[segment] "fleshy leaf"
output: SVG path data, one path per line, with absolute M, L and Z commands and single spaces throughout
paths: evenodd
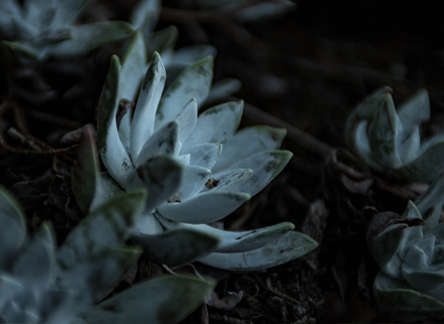
M 193 97 L 185 106 L 181 112 L 178 116 L 176 120 L 179 126 L 178 131 L 178 138 L 180 143 L 184 143 L 187 138 L 191 135 L 194 130 L 197 123 L 197 117 L 198 105 L 196 100 Z
M 196 166 L 204 167 L 205 168 L 212 169 L 217 162 L 220 153 L 222 148 L 220 144 L 214 143 L 205 143 L 203 144 L 196 145 L 187 149 L 183 149 L 180 153 L 190 154 L 190 159 L 189 164 Z
M 48 224 L 43 224 L 41 230 L 36 234 L 34 236 L 32 240 L 26 247 L 14 264 L 12 271 L 21 281 L 26 286 L 38 289 L 49 286 L 49 285 L 54 278 L 55 270 L 55 244 L 52 232 Z
M 117 324 L 124 324 L 128 323 L 139 324 L 143 324 L 147 323 L 154 324 L 171 324 L 178 323 L 198 307 L 205 299 L 213 288 L 214 283 L 184 276 L 166 276 L 156 278 L 136 285 L 114 296 L 82 315 L 88 324 L 107 324 L 111 322 Z
M 359 104 L 348 117 L 346 123 L 344 130 L 345 138 L 348 146 L 355 149 L 355 144 L 356 142 L 354 136 L 355 132 L 355 128 L 359 125 L 361 121 L 371 119 L 384 103 L 384 97 L 390 94 L 392 90 L 388 87 L 384 87 L 375 91 L 370 95 L 365 98 L 364 101 Z
M 236 102 L 229 102 L 213 107 L 200 114 L 197 123 L 195 130 L 188 139 L 184 145 L 184 149 L 199 144 L 207 142 L 212 143 L 225 143 L 234 133 L 239 125 L 243 110 L 243 101 Z
M 146 142 L 143 146 L 135 161 L 136 167 L 140 167 L 148 160 L 153 157 L 160 155 L 170 155 L 172 156 L 178 153 L 179 148 L 178 137 L 178 125 L 176 121 L 172 121 L 167 124 L 162 128 L 156 131 L 151 137 L 147 138 Z
M 223 150 L 213 170 L 216 172 L 229 167 L 241 159 L 251 156 L 250 155 L 279 148 L 286 134 L 286 130 L 267 126 L 256 126 L 243 129 L 229 139 L 227 143 L 223 145 Z
M 354 142 L 354 150 L 358 153 L 360 158 L 364 160 L 366 164 L 376 170 L 380 170 L 382 168 L 378 164 L 373 161 L 372 157 L 372 153 L 368 137 L 367 132 L 368 121 L 362 121 L 355 127 L 353 136 Z
M 23 19 L 36 28 L 40 28 L 44 26 L 50 26 L 53 15 L 48 15 L 48 13 L 55 10 L 55 8 L 51 8 L 53 4 L 51 0 L 46 1 L 42 0 L 24 0 L 23 5 Z
M 102 22 L 98 22 L 70 27 L 71 37 L 70 39 L 59 43 L 50 48 L 50 54 L 57 56 L 73 56 L 83 54 L 110 42 L 124 39 L 130 36 L 134 31 L 129 23 L 117 21 L 104 21 Z
M 0 12 L 3 12 L 0 16 L 0 29 L 6 33 L 11 32 L 13 32 L 14 24 L 16 21 L 20 21 L 22 19 L 20 9 L 17 4 L 16 0 L 2 0 L 4 1 L 0 1 Z
M 444 175 L 440 175 L 430 186 L 426 193 L 425 193 L 417 199 L 415 203 L 420 214 L 426 216 L 425 221 L 426 228 L 433 229 L 438 225 L 440 218 L 441 211 L 444 204 L 444 197 L 443 193 L 444 187 Z
M 147 69 L 147 55 L 145 47 L 145 43 L 142 35 L 140 32 L 136 32 L 132 38 L 122 60 L 122 65 L 118 84 L 119 94 L 118 100 L 123 99 L 129 100 L 130 102 L 134 102 L 140 84 Z
M 134 248 L 130 249 L 125 247 L 113 246 L 90 255 L 88 259 L 78 259 L 76 263 L 69 267 L 62 266 L 57 278 L 59 288 L 63 291 L 71 292 L 76 297 L 75 308 L 84 309 L 89 304 L 102 300 L 118 285 L 126 271 L 131 267 L 135 266 L 141 253 L 139 249 Z M 78 296 L 81 296 L 81 300 L 79 300 Z
M 241 86 L 241 82 L 239 80 L 235 79 L 227 78 L 228 79 L 223 79 L 214 83 L 207 98 L 206 103 L 210 103 L 215 102 L 228 97 L 234 93 L 240 90 Z
M 79 147 L 78 156 L 78 165 L 72 169 L 71 183 L 74 195 L 79 206 L 83 212 L 87 212 L 97 194 L 100 194 L 100 174 L 98 157 L 94 139 L 94 131 L 91 127 L 86 127 L 83 132 L 82 140 Z
M 399 167 L 401 163 L 398 151 L 399 139 L 402 127 L 394 106 L 393 100 L 390 94 L 388 92 L 382 96 L 382 106 L 377 111 L 368 126 L 369 143 L 372 150 L 373 159 L 377 161 L 384 166 L 394 168 Z
M 444 137 L 437 137 L 439 138 L 434 138 L 423 144 L 423 145 L 416 159 L 398 169 L 397 172 L 401 178 L 406 179 L 412 182 L 419 181 L 429 182 L 433 180 L 444 171 Z
M 423 294 L 408 287 L 404 282 L 393 279 L 381 273 L 379 273 L 376 278 L 374 285 L 375 296 L 377 300 L 379 307 L 383 310 L 395 316 L 399 320 L 400 318 L 412 320 L 417 320 L 423 318 L 430 318 L 435 316 L 442 317 L 444 316 L 444 303 L 430 296 Z
M 119 80 L 121 67 L 117 56 L 113 56 L 111 60 L 110 68 L 101 94 L 98 106 L 98 119 L 97 132 L 98 148 L 103 162 L 111 176 L 124 188 L 128 180 L 135 171 L 128 154 L 120 139 L 116 123 L 116 115 L 119 103 Z
M 231 191 L 235 187 L 241 186 L 239 184 L 244 184 L 249 178 L 253 176 L 254 171 L 252 169 L 238 168 L 233 169 L 229 169 L 216 173 L 212 174 L 203 191 L 206 192 L 227 191 Z
M 181 222 L 185 222 L 193 224 L 206 224 L 215 222 L 227 216 L 239 207 L 251 197 L 247 193 L 226 192 L 212 192 L 200 194 L 186 201 L 178 203 L 172 202 L 161 206 L 157 209 L 161 216 L 174 221 Z
M 119 247 L 115 248 L 109 249 L 98 255 L 93 256 L 96 261 L 94 263 L 95 269 L 91 265 L 91 261 L 85 264 L 89 269 L 90 276 L 86 275 L 90 279 L 88 283 L 94 300 L 101 300 L 107 296 L 118 285 L 126 271 L 132 267 L 136 266 L 139 258 L 142 252 L 140 249 L 134 248 Z M 99 273 L 100 273 L 100 279 L 93 275 Z
M 173 266 L 191 262 L 207 254 L 215 249 L 219 243 L 219 238 L 209 233 L 186 228 L 168 231 L 157 235 L 151 235 L 137 234 L 132 236 L 133 241 L 138 245 L 142 247 L 144 252 L 152 261 L 162 263 Z
M 200 259 L 199 261 L 205 264 L 218 268 L 236 271 L 247 271 L 260 270 L 276 266 L 290 261 L 303 256 L 311 251 L 318 246 L 318 243 L 303 233 L 291 231 L 281 237 L 277 240 L 258 249 L 235 253 L 212 253 L 206 257 Z
M 403 127 L 403 136 L 400 138 L 403 139 L 414 130 L 414 127 L 419 126 L 421 123 L 430 119 L 430 104 L 428 94 L 426 90 L 421 90 L 414 96 L 400 106 L 398 113 L 401 122 Z
M 75 20 L 91 0 L 68 0 L 58 1 L 56 0 L 57 4 L 57 13 L 55 19 L 57 24 L 70 24 L 75 21 Z
M 178 199 L 182 201 L 194 196 L 204 188 L 204 186 L 208 179 L 211 172 L 209 169 L 197 166 L 185 166 L 183 173 L 183 180 L 181 185 L 178 190 L 177 195 Z
M 148 37 L 156 24 L 160 10 L 160 0 L 141 0 L 135 8 L 133 9 L 130 21 L 136 29 L 140 29 L 143 33 L 145 37 Z
M 236 191 L 247 192 L 252 196 L 256 194 L 272 181 L 283 169 L 292 157 L 291 151 L 275 150 L 270 152 L 264 152 L 258 153 L 239 161 L 231 166 L 233 168 L 249 168 L 253 170 L 253 174 L 244 182 L 239 182 L 230 187 L 230 191 Z
M 202 232 L 220 238 L 221 242 L 215 252 L 239 252 L 257 249 L 267 244 L 272 243 L 290 231 L 294 230 L 294 224 L 287 222 L 285 222 L 274 225 L 246 231 L 237 231 L 239 232 L 222 230 L 206 225 L 196 225 L 181 223 L 177 223 L 160 218 L 160 220 L 165 227 L 169 229 L 188 229 Z
M 205 45 L 195 45 L 192 46 L 181 48 L 175 51 L 171 58 L 169 64 L 174 65 L 180 65 L 185 66 L 190 65 L 196 62 L 209 56 L 216 57 L 217 50 L 213 46 Z
M 213 57 L 207 57 L 190 66 L 186 67 L 169 87 L 163 97 L 156 115 L 156 129 L 158 129 L 170 121 L 175 119 L 181 112 L 181 111 L 192 98 L 195 98 L 199 106 L 205 100 L 208 95 L 211 84 L 213 67 Z
M 438 299 L 442 301 L 444 297 L 444 275 L 439 272 L 425 271 L 414 271 L 409 273 L 404 272 L 403 277 L 412 287 L 423 293 Z M 412 249 L 408 250 L 411 251 Z
M 130 149 L 130 145 L 131 121 L 132 114 L 131 109 L 129 109 L 125 112 L 123 112 L 123 117 L 121 117 L 120 122 L 118 120 L 117 126 L 119 134 L 119 137 L 124 147 L 129 153 Z M 126 102 L 124 101 L 125 104 L 130 104 L 132 103 Z M 117 117 L 118 119 L 119 117 L 119 113 Z
M 172 50 L 175 45 L 178 35 L 177 27 L 171 26 L 169 27 L 155 32 L 150 35 L 149 39 L 146 43 L 147 54 L 151 54 L 157 51 L 161 54 L 165 65 L 168 65 L 168 63 L 165 56 L 168 56 L 168 52 Z
M 120 244 L 127 238 L 130 229 L 136 222 L 143 209 L 146 198 L 146 194 L 144 190 L 138 190 L 116 196 L 105 204 L 96 209 L 83 220 L 74 230 L 69 233 L 62 246 L 58 251 L 58 259 L 64 269 L 73 267 L 76 263 L 85 261 L 107 249 L 115 247 Z
M 132 233 L 137 234 L 141 234 L 152 235 L 159 234 L 164 232 L 164 228 L 163 227 L 158 220 L 158 218 L 154 215 L 155 211 L 156 210 L 152 211 L 145 211 L 136 223 L 132 232 Z
M 1 289 L 0 300 L 0 309 L 3 309 L 4 305 L 5 304 L 12 298 L 17 294 L 24 289 L 23 285 L 20 281 L 15 278 L 2 273 L 0 275 L 0 285 Z
M 130 146 L 131 150 L 131 154 L 133 161 L 137 158 L 139 153 L 152 134 L 154 130 L 155 113 L 161 97 L 166 78 L 166 72 L 161 60 L 159 53 L 155 52 L 150 66 L 142 83 L 133 118 L 131 130 L 131 142 Z
M 26 239 L 26 233 L 25 220 L 21 209 L 15 199 L 0 186 L 0 228 L 5 229 L 0 236 L 0 266 L 7 264 L 24 243 Z
M 32 60 L 41 60 L 45 58 L 47 54 L 47 50 L 32 45 L 27 42 L 15 41 L 2 41 L 2 43 L 6 46 L 21 59 L 27 60 L 31 59 Z
M 404 247 L 399 246 L 404 243 L 402 239 L 404 235 L 407 225 L 403 224 L 393 224 L 377 235 L 369 244 L 373 255 L 380 268 L 386 273 L 396 277 L 400 275 L 400 264 L 402 261 L 398 256 L 399 250 Z
M 418 155 L 420 151 L 421 140 L 420 135 L 420 131 L 419 126 L 416 126 L 410 134 L 405 138 L 404 142 L 401 142 L 399 148 L 399 152 L 400 160 L 405 164 L 410 162 L 415 159 Z
M 167 201 L 172 195 L 176 193 L 182 182 L 183 176 L 183 166 L 170 156 L 155 156 L 147 161 L 147 162 L 138 169 L 138 173 L 143 182 L 148 192 L 148 196 L 145 202 L 145 210 L 150 211 L 155 208 L 160 204 Z

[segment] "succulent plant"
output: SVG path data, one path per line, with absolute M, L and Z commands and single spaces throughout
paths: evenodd
M 444 176 L 442 176 L 430 187 L 427 192 L 414 203 L 410 201 L 402 217 L 397 219 L 392 217 L 382 222 L 386 224 L 380 230 L 369 236 L 369 245 L 374 257 L 380 268 L 380 272 L 377 276 L 374 285 L 374 293 L 380 307 L 385 311 L 390 313 L 398 319 L 402 318 L 416 320 L 425 317 L 444 317 L 444 224 L 439 222 L 442 207 L 444 203 Z M 377 214 L 373 223 L 380 222 L 385 214 Z
M 109 42 L 127 38 L 134 32 L 133 26 L 129 23 L 118 21 L 107 21 L 78 25 L 74 25 L 75 21 L 89 0 L 24 0 L 23 5 L 17 0 L 1 0 L 0 5 L 0 32 L 10 40 L 3 42 L 15 50 L 37 59 L 42 60 L 51 56 L 58 57 L 80 55 Z
M 144 191 L 136 191 L 118 196 L 99 207 L 82 221 L 68 236 L 61 247 L 57 248 L 50 224 L 43 224 L 40 231 L 31 238 L 27 237 L 24 217 L 18 204 L 4 189 L 0 188 L 0 227 L 2 231 L 0 238 L 0 323 L 47 324 L 69 323 L 76 324 L 116 322 L 121 323 L 177 323 L 199 305 L 209 292 L 213 283 L 183 276 L 170 276 L 160 277 L 140 283 L 107 299 L 103 300 L 113 289 L 129 266 L 133 264 L 140 252 L 123 246 L 124 240 L 132 223 L 140 213 L 145 197 Z
M 421 143 L 420 127 L 423 122 L 429 120 L 430 116 L 429 98 L 426 91 L 422 90 L 405 103 L 396 111 L 392 97 L 390 88 L 383 88 L 372 94 L 359 104 L 348 118 L 345 130 L 346 141 L 349 147 L 364 161 L 367 166 L 376 171 L 391 176 L 400 181 L 411 182 L 423 181 L 428 182 L 434 180 L 444 169 L 444 136 L 440 135 Z
M 133 40 L 121 66 L 118 57 L 114 56 L 99 102 L 98 129 L 98 150 L 110 178 L 99 173 L 92 143 L 85 151 L 91 157 L 74 173 L 75 193 L 83 187 L 85 196 L 78 198 L 83 206 L 94 205 L 104 200 L 119 187 L 126 190 L 143 186 L 148 192 L 144 217 L 136 227 L 135 237 L 149 255 L 164 263 L 173 264 L 191 261 L 196 258 L 201 262 L 217 267 L 234 270 L 262 269 L 280 264 L 304 255 L 316 247 L 317 243 L 306 235 L 293 231 L 294 225 L 289 222 L 254 230 L 239 232 L 224 231 L 208 225 L 221 220 L 261 190 L 280 173 L 291 157 L 291 153 L 278 149 L 285 134 L 285 130 L 262 126 L 247 128 L 236 133 L 242 113 L 242 102 L 229 102 L 211 108 L 198 115 L 198 107 L 209 93 L 212 76 L 212 58 L 208 57 L 184 69 L 164 92 L 166 73 L 160 57 L 156 52 L 147 68 L 143 38 L 138 33 Z M 118 184 L 113 186 L 111 179 Z

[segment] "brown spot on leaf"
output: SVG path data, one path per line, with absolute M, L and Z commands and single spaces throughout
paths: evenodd
M 220 181 L 216 179 L 212 178 L 208 179 L 206 183 L 205 184 L 205 185 L 207 189 L 211 189 L 215 187 L 219 184 Z

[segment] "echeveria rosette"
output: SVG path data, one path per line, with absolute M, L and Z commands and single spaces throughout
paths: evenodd
M 131 24 L 120 21 L 108 21 L 91 23 L 79 25 L 75 25 L 75 21 L 89 0 L 27 0 L 21 5 L 18 0 L 1 0 L 0 5 L 0 31 L 12 41 L 4 41 L 9 47 L 28 56 L 41 60 L 51 57 L 61 57 L 81 55 L 107 43 L 129 37 L 134 32 L 134 28 Z
M 435 179 L 437 175 L 444 171 L 444 136 L 435 136 L 421 144 L 420 124 L 430 119 L 430 107 L 428 93 L 423 89 L 406 102 L 396 111 L 392 97 L 390 88 L 384 88 L 375 92 L 358 105 L 348 118 L 345 130 L 347 144 L 370 168 L 378 172 L 386 174 L 401 181 L 410 182 L 429 182 Z
M 375 296 L 381 309 L 399 318 L 415 320 L 426 317 L 435 317 L 444 318 L 444 223 L 438 223 L 444 201 L 444 177 L 441 176 L 416 203 L 410 202 L 403 216 L 403 221 L 392 224 L 388 226 L 370 240 L 369 244 L 374 257 L 380 268 L 380 272 L 377 276 L 374 285 Z
M 2 231 L 0 238 L 0 323 L 47 324 L 65 323 L 70 324 L 94 324 L 112 321 L 118 323 L 177 323 L 203 302 L 213 284 L 203 280 L 181 276 L 167 276 L 140 283 L 108 299 L 103 300 L 120 281 L 124 271 L 134 264 L 140 252 L 123 246 L 128 230 L 141 211 L 145 200 L 145 192 L 137 191 L 118 196 L 99 207 L 82 221 L 67 237 L 61 247 L 57 248 L 51 228 L 48 224 L 42 225 L 41 230 L 31 238 L 27 237 L 24 217 L 18 204 L 4 189 L 0 188 L 0 227 Z
M 198 107 L 205 101 L 211 86 L 213 59 L 208 57 L 186 67 L 165 91 L 166 72 L 159 55 L 155 53 L 146 71 L 145 47 L 139 34 L 134 39 L 121 64 L 117 57 L 112 57 L 110 70 L 99 103 L 98 130 L 98 149 L 104 164 L 111 178 L 126 190 L 143 186 L 148 190 L 145 218 L 137 226 L 139 243 L 154 257 L 167 255 L 173 247 L 179 250 L 187 242 L 178 238 L 192 235 L 218 242 L 217 246 L 205 251 L 208 256 L 200 257 L 200 261 L 216 267 L 237 270 L 263 269 L 283 263 L 306 254 L 316 247 L 317 243 L 304 234 L 293 231 L 294 227 L 292 223 L 283 223 L 260 229 L 242 232 L 231 232 L 217 229 L 208 225 L 221 220 L 261 190 L 280 173 L 291 157 L 291 153 L 278 149 L 285 134 L 285 130 L 262 126 L 247 128 L 236 132 L 242 113 L 242 102 L 229 102 L 207 109 L 198 116 Z M 166 263 L 179 261 L 162 260 Z M 125 102 L 128 109 L 122 110 Z

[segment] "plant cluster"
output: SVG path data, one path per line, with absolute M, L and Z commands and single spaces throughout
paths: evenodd
M 203 280 L 183 276 L 161 277 L 140 283 L 107 299 L 124 274 L 136 261 L 140 251 L 125 246 L 124 241 L 130 229 L 142 210 L 145 197 L 145 192 L 139 190 L 124 194 L 111 199 L 91 213 L 68 235 L 61 246 L 57 248 L 50 224 L 43 224 L 40 230 L 31 238 L 27 237 L 25 219 L 18 204 L 4 189 L 0 189 L 0 224 L 3 231 L 0 239 L 0 322 L 8 323 L 105 323 L 111 320 L 117 323 L 163 323 L 167 317 L 169 323 L 178 322 L 187 315 L 202 302 L 209 292 L 212 284 Z
M 163 276 L 139 283 L 123 291 L 115 290 L 124 274 L 135 266 L 142 252 L 152 261 L 169 266 L 181 265 L 195 261 L 223 270 L 240 271 L 264 270 L 304 256 L 316 248 L 318 243 L 306 234 L 295 231 L 293 223 L 285 222 L 265 227 L 242 231 L 225 230 L 221 221 L 266 187 L 279 175 L 292 157 L 292 152 L 280 149 L 286 130 L 265 125 L 239 129 L 244 103 L 237 100 L 211 105 L 239 88 L 239 81 L 228 79 L 212 86 L 215 48 L 205 45 L 174 50 L 177 34 L 175 27 L 153 32 L 161 8 L 158 0 L 140 1 L 128 22 L 111 21 L 75 24 L 88 0 L 1 0 L 0 30 L 4 45 L 23 59 L 22 63 L 83 55 L 109 42 L 128 39 L 122 58 L 113 55 L 98 104 L 97 128 L 85 126 L 76 164 L 72 171 L 72 189 L 80 209 L 86 215 L 58 247 L 51 225 L 45 222 L 39 231 L 28 238 L 25 218 L 18 204 L 6 190 L 0 189 L 0 322 L 11 323 L 154 323 L 177 323 L 204 302 L 214 285 L 211 281 L 182 275 Z M 389 87 L 372 94 L 356 107 L 345 123 L 346 144 L 362 160 L 362 166 L 381 176 L 405 183 L 421 182 L 429 183 L 438 178 L 418 200 L 409 203 L 404 214 L 378 213 L 369 228 L 368 244 L 380 271 L 374 282 L 374 295 L 382 310 L 411 319 L 429 316 L 444 317 L 444 231 L 440 219 L 444 198 L 444 157 L 444 139 L 439 135 L 421 143 L 421 124 L 430 119 L 430 106 L 427 92 L 422 90 L 396 110 Z M 294 6 L 286 0 L 247 7 L 237 12 L 239 20 L 250 20 L 281 12 Z M 245 1 L 195 1 L 201 7 L 228 11 L 233 7 L 246 5 Z
M 383 213 L 375 215 L 374 223 L 381 223 L 385 225 L 375 233 L 369 235 L 369 247 L 380 268 L 380 272 L 375 279 L 374 288 L 375 295 L 381 309 L 397 316 L 402 316 L 406 319 L 420 319 L 426 316 L 442 317 L 444 313 L 444 294 L 442 288 L 444 284 L 443 270 L 444 266 L 443 252 L 444 246 L 444 239 L 443 224 L 439 222 L 440 215 L 444 200 L 443 190 L 444 182 L 442 175 L 438 180 L 434 182 L 426 193 L 415 202 L 410 201 L 402 216 L 392 213 Z

